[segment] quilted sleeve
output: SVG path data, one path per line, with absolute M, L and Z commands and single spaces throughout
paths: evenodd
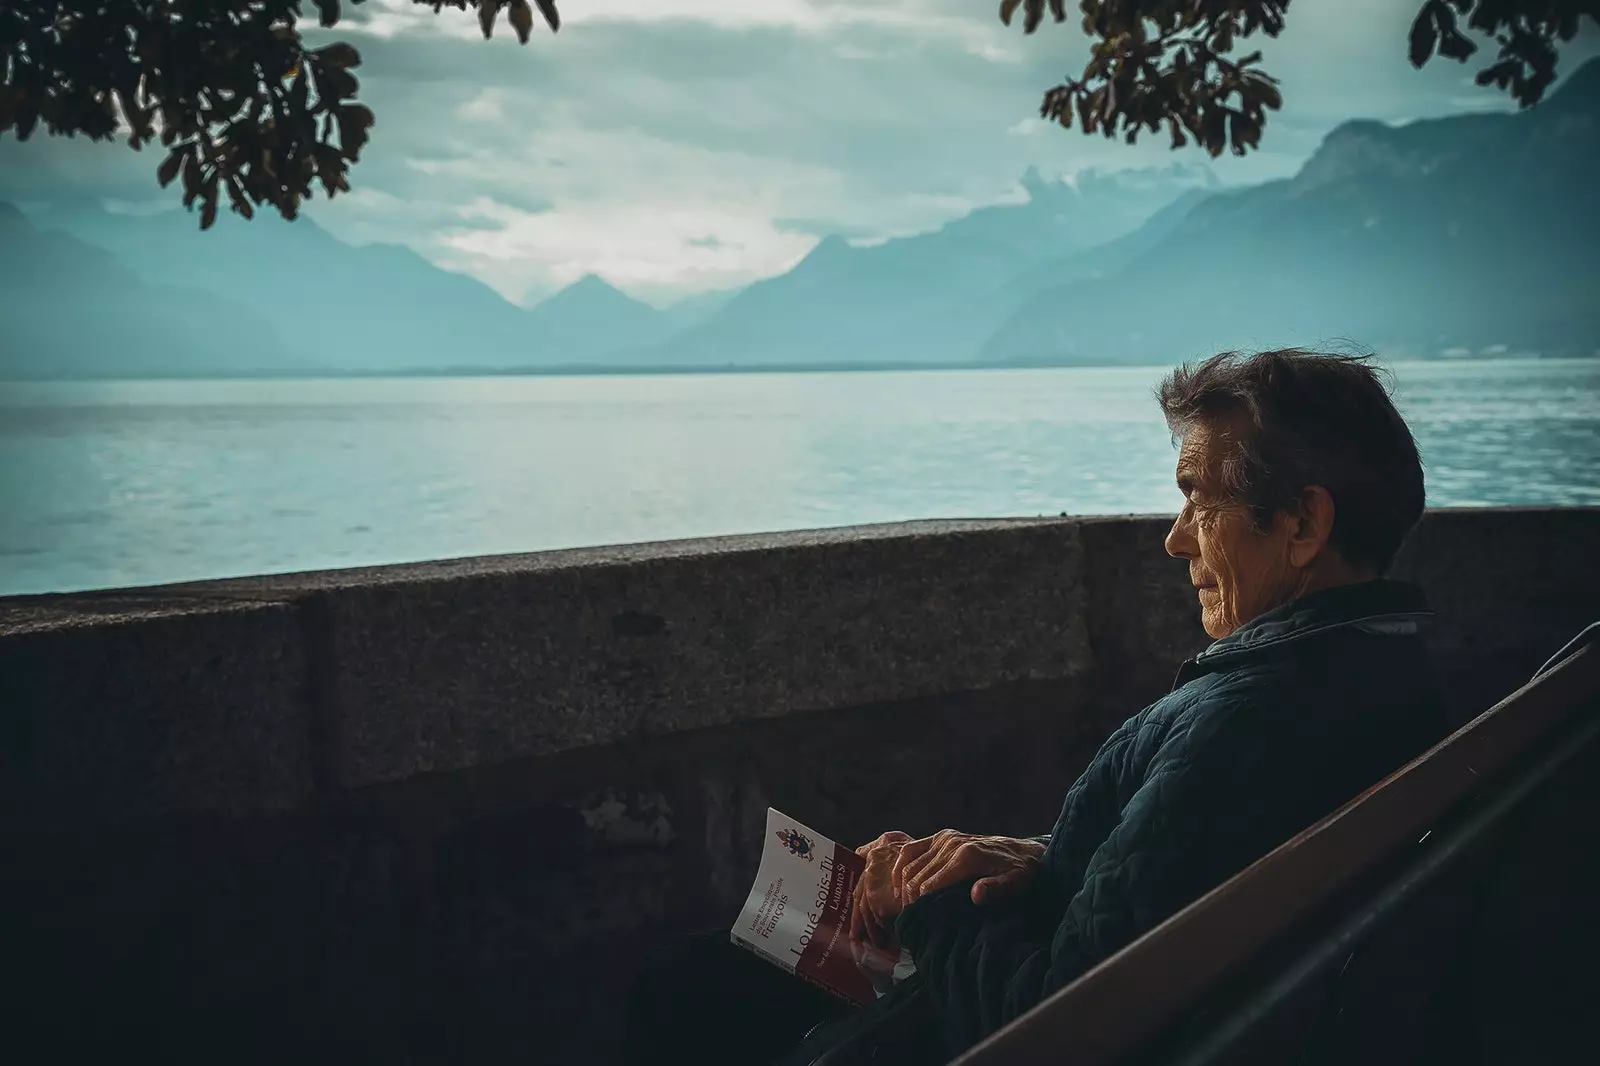
M 1079 885 L 1054 930 L 1022 913 L 985 913 L 973 905 L 964 885 L 919 901 L 903 913 L 899 927 L 902 942 L 913 952 L 918 970 L 943 1009 L 951 1051 L 959 1051 L 1009 1022 L 1215 885 L 1266 850 L 1260 798 L 1247 795 L 1268 745 L 1237 718 L 1258 719 L 1255 714 L 1229 715 L 1228 741 L 1220 742 L 1215 718 L 1196 729 L 1183 727 L 1167 738 L 1111 832 L 1091 855 Z

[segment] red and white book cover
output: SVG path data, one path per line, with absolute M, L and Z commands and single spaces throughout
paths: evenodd
M 870 1002 L 912 971 L 909 958 L 848 937 L 853 892 L 864 869 L 864 859 L 851 849 L 826 838 L 788 816 L 769 808 L 763 852 L 754 886 L 731 932 L 733 942 L 849 1001 L 862 1005 Z

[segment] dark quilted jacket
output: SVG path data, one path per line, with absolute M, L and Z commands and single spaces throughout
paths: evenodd
M 1108 739 L 1067 795 L 1030 897 L 1003 909 L 974 907 L 966 884 L 923 899 L 902 914 L 898 932 L 915 957 L 922 991 L 943 1021 L 946 1054 L 954 1054 L 1002 1026 L 1219 883 L 1354 797 L 1445 736 L 1447 718 L 1416 628 L 1426 611 L 1419 590 L 1399 583 L 1379 581 L 1316 593 L 1267 613 L 1184 664 L 1172 692 L 1128 720 Z

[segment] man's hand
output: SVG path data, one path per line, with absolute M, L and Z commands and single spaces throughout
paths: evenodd
M 898 846 L 892 874 L 893 888 L 902 909 L 919 898 L 965 880 L 978 878 L 972 889 L 972 902 L 981 906 L 1006 898 L 1025 885 L 1036 871 L 1045 846 L 1037 841 L 999 836 L 986 836 L 962 833 L 948 829 L 927 837 Z
M 849 935 L 852 940 L 864 941 L 885 948 L 892 939 L 893 920 L 902 908 L 893 879 L 896 858 L 901 848 L 912 839 L 908 834 L 896 831 L 883 834 L 875 840 L 856 849 L 857 854 L 866 857 L 865 869 L 855 888 L 852 902 Z

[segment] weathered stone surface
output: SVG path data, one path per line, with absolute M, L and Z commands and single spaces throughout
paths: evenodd
M 294 609 L 287 604 L 222 602 L 126 594 L 16 599 L 0 603 L 0 729 L 4 729 L 4 784 L 0 786 L 0 824 L 36 829 L 47 825 L 196 813 L 282 810 L 302 802 L 311 787 L 305 684 L 307 671 Z
M 1527 681 L 1534 670 L 1586 625 L 1600 619 L 1600 508 L 1511 509 L 1512 508 L 1430 510 L 1397 559 L 1395 576 L 1422 584 L 1438 617 L 1427 629 L 1427 639 L 1459 719 L 1471 718 Z
M 1199 604 L 1189 578 L 1187 562 L 1168 556 L 1163 543 L 1173 521 L 1169 516 L 1083 519 L 1081 533 L 1086 561 L 1087 611 L 1096 675 L 1097 706 L 1090 708 L 1099 732 L 1107 733 L 1130 715 L 1169 690 L 1179 664 L 1206 646 L 1210 639 L 1201 627 Z
M 339 782 L 350 787 L 615 741 L 798 712 L 987 687 L 1018 680 L 1071 676 L 1089 667 L 1081 591 L 1082 555 L 1074 521 L 926 523 L 562 553 L 393 568 L 370 580 L 360 573 L 283 578 L 216 586 L 233 592 L 306 597 L 326 621 L 336 698 Z

